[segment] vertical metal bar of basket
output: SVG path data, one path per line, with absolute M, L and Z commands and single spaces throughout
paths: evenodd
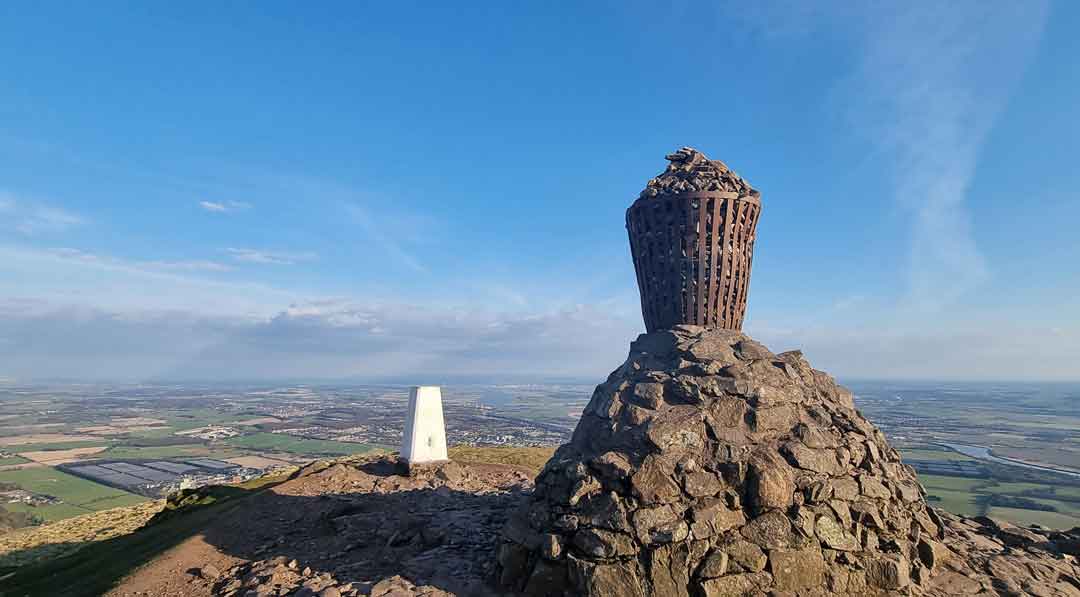
M 708 309 L 705 300 L 705 289 L 707 282 L 705 278 L 706 267 L 706 249 L 708 241 L 708 236 L 706 232 L 707 219 L 708 197 L 697 198 L 698 205 L 697 214 L 697 225 L 695 231 L 695 235 L 698 251 L 695 273 L 696 273 L 696 310 L 694 320 L 697 325 L 706 325 Z
M 709 280 L 708 295 L 706 302 L 707 313 L 706 326 L 718 326 L 715 310 L 718 293 L 718 281 L 717 266 L 719 258 L 720 244 L 719 228 L 722 219 L 720 215 L 723 209 L 723 200 L 717 197 L 710 197 L 708 200 L 710 205 L 711 223 L 709 237 L 710 247 L 708 269 Z

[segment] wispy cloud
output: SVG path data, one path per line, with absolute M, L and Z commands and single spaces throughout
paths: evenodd
M 224 272 L 234 270 L 232 266 L 216 261 L 206 260 L 123 260 L 115 258 L 68 247 L 47 249 L 48 253 L 68 261 L 90 264 L 122 266 L 148 270 L 202 272 Z
M 233 248 L 231 247 L 226 249 L 233 259 L 238 261 L 250 263 L 274 265 L 293 265 L 300 262 L 311 261 L 317 258 L 316 254 L 312 252 L 291 252 L 273 251 L 245 248 Z
M 968 196 L 983 145 L 1038 47 L 1049 10 L 1048 0 L 1017 3 L 970 0 L 930 3 L 814 3 L 780 0 L 724 15 L 741 20 L 769 39 L 803 36 L 824 28 L 838 40 L 848 41 L 853 68 L 836 86 L 832 104 L 846 126 L 876 151 L 870 158 L 883 161 L 891 172 L 894 198 L 910 222 L 910 242 L 904 307 L 917 313 L 941 310 L 979 287 L 993 272 L 975 240 L 967 204 L 972 198 Z
M 226 272 L 235 269 L 231 266 L 217 261 L 205 260 L 181 260 L 179 261 L 147 261 L 142 263 L 147 267 L 165 270 L 180 271 Z
M 63 232 L 71 228 L 84 224 L 85 220 L 76 213 L 44 203 L 18 198 L 12 193 L 0 191 L 0 227 L 7 227 L 25 236 L 32 236 L 40 234 Z
M 345 207 L 347 211 L 368 236 L 392 258 L 409 268 L 419 273 L 428 273 L 428 268 L 409 252 L 379 225 L 369 211 L 365 208 L 353 203 L 346 203 Z
M 1038 44 L 1047 15 L 1047 2 L 1036 1 L 1020 4 L 959 1 L 933 4 L 873 4 L 875 11 L 861 17 L 858 66 L 836 96 L 854 124 L 892 166 L 896 201 L 909 213 L 912 222 L 907 305 L 918 310 L 935 310 L 951 303 L 977 287 L 989 274 L 988 265 L 975 241 L 966 204 L 982 146 L 1021 77 Z
M 282 306 L 310 294 L 298 294 L 256 282 L 214 275 L 230 267 L 227 263 L 196 260 L 147 260 L 129 259 L 72 248 L 37 249 L 28 247 L 0 245 L 0 297 L 6 300 L 22 300 L 35 309 L 44 309 L 52 305 L 74 305 L 128 314 L 159 311 L 196 313 L 206 316 L 233 316 L 243 318 L 256 314 L 262 316 L 279 310 Z
M 246 210 L 252 208 L 252 204 L 240 201 L 231 201 L 217 202 L 204 200 L 199 202 L 199 207 L 208 212 L 223 213 L 228 213 Z

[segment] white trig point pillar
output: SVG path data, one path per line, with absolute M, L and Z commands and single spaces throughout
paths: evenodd
M 401 458 L 410 464 L 420 464 L 432 462 L 442 462 L 448 460 L 440 386 L 418 386 L 411 388 L 409 403 L 401 451 Z

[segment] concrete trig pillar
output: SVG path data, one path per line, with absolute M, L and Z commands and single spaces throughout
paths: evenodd
M 418 386 L 411 388 L 406 422 L 401 450 L 401 458 L 410 464 L 419 464 L 431 462 L 440 462 L 448 460 L 444 421 L 441 400 L 441 391 L 439 386 Z

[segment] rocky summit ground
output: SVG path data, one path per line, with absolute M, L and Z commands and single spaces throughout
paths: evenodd
M 92 595 L 164 597 L 231 595 L 249 597 L 276 595 L 317 596 L 514 595 L 516 591 L 497 589 L 496 545 L 508 541 L 508 516 L 529 502 L 538 466 L 552 451 L 471 448 L 450 452 L 462 462 L 405 474 L 393 457 L 353 457 L 311 464 L 283 481 L 278 480 L 229 501 L 202 506 L 198 496 L 222 494 L 213 490 L 171 500 L 171 507 L 139 531 L 95 543 L 51 563 L 52 568 L 29 568 L 33 580 L 12 591 L 12 579 L 0 573 L 0 595 Z M 1080 529 L 1069 533 L 1017 527 L 989 519 L 966 519 L 934 511 L 946 538 L 917 550 L 921 565 L 933 570 L 935 595 L 1079 595 L 1075 557 L 1080 551 Z M 777 571 L 768 551 L 749 547 L 726 561 L 731 577 L 763 578 Z M 98 591 L 92 577 L 117 559 L 125 571 Z M 775 596 L 816 593 L 769 590 L 750 586 L 714 594 Z M 164 534 L 167 541 L 145 559 L 135 557 L 149 543 L 160 542 Z M 707 559 L 709 575 L 722 563 Z M 894 593 L 911 593 L 914 584 Z M 489 459 L 516 464 L 484 463 Z M 841 552 L 826 557 L 847 558 Z M 758 572 L 736 573 L 742 568 Z
M 626 361 L 597 388 L 570 441 L 559 449 L 537 479 L 536 490 L 511 518 L 498 551 L 499 583 L 507 590 L 539 596 L 661 596 L 665 597 L 903 595 L 1080 595 L 1080 569 L 1075 562 L 1077 535 L 1021 529 L 991 520 L 970 521 L 943 515 L 928 506 L 914 471 L 887 442 L 883 434 L 856 410 L 852 394 L 821 370 L 814 370 L 798 350 L 777 354 L 740 332 L 683 325 L 637 338 Z
M 121 581 L 109 595 L 116 597 L 317 595 L 324 596 L 492 595 L 487 583 L 493 571 L 493 547 L 509 513 L 532 486 L 533 471 L 526 467 L 502 464 L 450 463 L 407 474 L 393 456 L 317 464 L 304 468 L 287 481 L 248 498 L 228 516 L 166 552 Z

